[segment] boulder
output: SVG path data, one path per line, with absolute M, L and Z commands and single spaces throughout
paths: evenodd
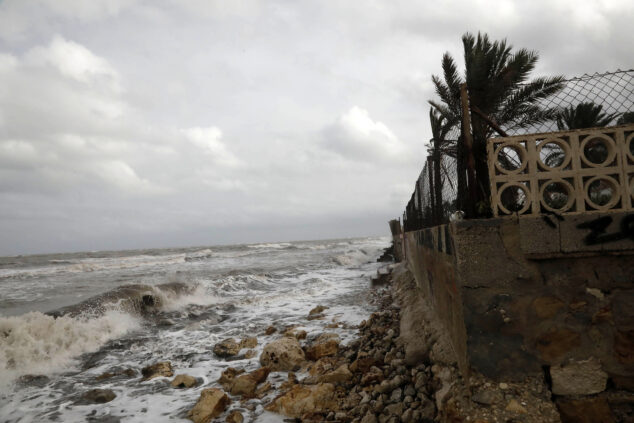
M 267 410 L 279 413 L 289 417 L 300 418 L 305 414 L 314 413 L 323 413 L 335 409 L 337 404 L 334 398 L 335 389 L 334 385 L 327 383 L 323 383 L 314 386 L 298 385 L 293 386 L 289 391 L 273 400 L 266 408 Z
M 190 419 L 196 423 L 208 423 L 215 418 L 224 412 L 226 408 L 231 402 L 229 398 L 222 390 L 215 388 L 209 388 L 203 390 L 195 406 L 189 411 L 188 416 Z
M 265 335 L 271 335 L 277 331 L 276 327 L 270 326 L 265 330 Z
M 330 356 L 334 356 L 338 351 L 339 346 L 339 342 L 335 339 L 331 339 L 324 342 L 318 343 L 306 348 L 306 358 L 315 361 L 323 357 Z
M 230 391 L 231 395 L 241 395 L 247 397 L 254 397 L 257 385 L 265 381 L 271 369 L 264 367 L 251 373 L 239 376 L 234 380 Z
M 319 305 L 309 311 L 309 316 L 320 314 L 325 310 L 329 308 L 330 307 Z
M 164 362 L 160 362 L 144 367 L 142 370 L 143 379 L 148 380 L 157 377 L 173 377 L 173 370 L 170 362 L 166 361 Z
M 117 396 L 112 390 L 108 389 L 93 389 L 84 393 L 79 401 L 80 404 L 85 404 L 106 403 L 111 401 Z
M 184 374 L 180 375 L 178 375 L 172 380 L 171 385 L 172 387 L 179 388 L 190 388 L 196 386 L 198 383 L 197 379 L 192 376 Z
M 290 371 L 299 369 L 305 360 L 305 355 L 298 342 L 297 339 L 289 337 L 283 337 L 264 346 L 263 352 L 260 357 L 260 362 L 263 366 L 268 367 L 273 371 Z
M 251 349 L 256 347 L 258 343 L 257 338 L 255 337 L 246 337 L 241 340 L 239 345 L 240 349 L 245 348 Z
M 245 370 L 241 369 L 240 370 L 230 367 L 222 372 L 218 382 L 225 390 L 230 391 L 232 385 L 236 377 L 237 376 L 245 372 Z
M 559 366 L 551 366 L 550 372 L 552 383 L 552 392 L 556 395 L 586 395 L 595 394 L 604 391 L 606 388 L 608 377 L 607 373 L 602 370 L 600 362 L 592 358 L 584 361 L 573 361 L 565 365 Z
M 353 376 L 346 363 L 335 370 L 325 374 L 319 377 L 319 382 L 326 383 L 341 383 L 350 381 Z
M 245 352 L 244 357 L 246 359 L 250 359 L 256 356 L 257 355 L 257 351 L 253 349 L 250 349 Z
M 242 423 L 244 420 L 243 414 L 236 410 L 233 410 L 226 418 L 226 423 Z
M 215 354 L 219 357 L 224 358 L 231 357 L 238 354 L 242 346 L 236 342 L 233 338 L 227 338 L 218 343 L 214 345 L 213 350 L 214 354 Z

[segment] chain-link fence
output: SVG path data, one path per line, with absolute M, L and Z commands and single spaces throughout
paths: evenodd
M 475 199 L 468 187 L 468 168 L 469 152 L 465 145 L 470 133 L 466 134 L 461 124 L 452 127 L 441 140 L 432 140 L 428 146 L 429 155 L 415 184 L 415 188 L 403 214 L 403 225 L 405 232 L 446 223 L 450 220 L 450 216 L 455 213 L 462 215 L 464 211 L 475 210 L 478 217 L 486 217 L 489 206 L 481 202 L 477 205 Z M 619 71 L 613 72 L 581 76 L 565 80 L 562 89 L 552 96 L 538 100 L 538 104 L 542 109 L 551 111 L 552 119 L 541 123 L 520 128 L 498 127 L 494 119 L 490 119 L 491 129 L 501 136 L 548 132 L 570 129 L 574 126 L 578 127 L 593 119 L 598 123 L 592 126 L 609 126 L 634 122 L 634 70 Z M 472 183 L 478 185 L 489 184 L 488 178 L 479 178 Z M 513 157 L 509 157 L 509 161 L 513 162 Z

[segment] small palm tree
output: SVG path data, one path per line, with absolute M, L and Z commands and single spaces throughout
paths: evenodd
M 443 77 L 433 76 L 432 80 L 441 101 L 430 101 L 431 105 L 446 119 L 448 124 L 457 127 L 461 121 L 460 86 L 466 82 L 468 88 L 470 105 L 477 108 L 500 126 L 508 130 L 514 130 L 553 120 L 557 114 L 554 110 L 543 108 L 539 103 L 544 99 L 560 91 L 564 86 L 563 77 L 538 78 L 528 81 L 529 74 L 533 71 L 538 60 L 537 52 L 522 49 L 512 52 L 512 47 L 505 41 L 491 41 L 487 35 L 478 33 L 477 37 L 467 33 L 462 37 L 465 63 L 464 77 L 460 76 L 455 61 L 448 52 L 442 58 Z M 493 130 L 487 122 L 478 115 L 472 114 L 473 147 L 478 185 L 478 202 L 484 203 L 488 202 L 490 191 L 486 147 L 486 140 L 493 134 Z M 462 187 L 459 192 L 465 192 Z
M 568 106 L 559 112 L 556 119 L 558 130 L 567 130 L 607 126 L 616 118 L 620 115 L 617 113 L 607 114 L 602 112 L 602 105 L 591 102 L 583 102 L 573 106 Z

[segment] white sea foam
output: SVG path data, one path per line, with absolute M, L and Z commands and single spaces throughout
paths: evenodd
M 332 259 L 338 264 L 344 266 L 357 266 L 367 262 L 370 258 L 366 252 L 362 250 L 355 250 L 336 256 Z
M 260 249 L 284 249 L 290 247 L 291 247 L 292 243 L 264 243 L 260 244 L 248 245 L 249 248 Z
M 30 312 L 21 316 L 7 317 L 0 317 L 0 384 L 5 384 L 24 374 L 48 374 L 62 370 L 72 366 L 74 358 L 84 353 L 95 351 L 106 342 L 139 327 L 139 321 L 132 316 L 115 310 L 112 310 L 97 318 L 90 319 L 81 317 L 73 318 L 64 316 L 56 318 L 37 312 Z

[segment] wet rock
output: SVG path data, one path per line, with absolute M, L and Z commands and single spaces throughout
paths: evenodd
M 138 374 L 137 373 L 134 369 L 130 368 L 128 368 L 128 369 L 109 372 L 105 372 L 100 375 L 96 377 L 96 380 L 100 381 L 108 379 L 115 377 L 121 376 L 130 377 L 128 378 L 134 377 Z
M 229 398 L 222 390 L 215 388 L 209 388 L 203 390 L 195 406 L 189 411 L 188 416 L 190 419 L 196 423 L 209 423 L 210 421 L 224 412 L 226 408 L 231 402 Z
M 265 381 L 270 372 L 269 368 L 264 367 L 248 374 L 236 377 L 231 386 L 231 390 L 230 391 L 231 395 L 242 395 L 246 397 L 254 397 L 257 385 Z
M 330 307 L 319 305 L 309 311 L 309 316 L 320 314 L 324 311 Z
M 255 357 L 257 355 L 257 351 L 252 349 L 250 349 L 246 351 L 244 355 L 245 358 L 248 359 Z
M 47 376 L 41 375 L 23 375 L 16 380 L 17 384 L 21 386 L 25 386 L 42 387 L 46 385 L 51 380 Z
M 246 337 L 241 340 L 239 345 L 240 349 L 245 348 L 251 349 L 256 347 L 258 344 L 257 338 L 255 337 Z
M 312 386 L 298 385 L 294 385 L 289 391 L 273 400 L 273 402 L 266 407 L 267 410 L 279 413 L 290 417 L 299 418 L 308 413 L 324 413 L 336 408 L 336 403 L 334 399 L 335 386 L 331 384 L 325 383 Z
M 387 406 L 386 406 L 384 411 L 389 415 L 400 417 L 403 412 L 403 404 L 401 403 L 394 403 L 396 404 L 391 404 Z
M 112 390 L 108 389 L 94 389 L 84 393 L 81 397 L 79 403 L 83 404 L 106 403 L 111 401 L 117 396 Z
M 335 370 L 325 374 L 319 377 L 319 382 L 326 383 L 342 383 L 350 381 L 353 375 L 346 364 L 344 364 Z
M 244 369 L 240 369 L 240 370 L 230 367 L 222 372 L 218 382 L 225 390 L 230 391 L 232 385 L 236 377 L 246 371 Z
M 330 339 L 324 342 L 318 343 L 306 348 L 306 355 L 305 353 L 307 359 L 315 361 L 323 357 L 330 356 L 334 356 L 338 351 L 339 343 L 336 339 Z
M 266 344 L 260 357 L 260 362 L 263 366 L 268 367 L 273 371 L 290 371 L 299 369 L 305 360 L 305 355 L 296 338 L 285 337 Z
M 198 380 L 194 377 L 186 374 L 178 375 L 171 381 L 171 386 L 177 388 L 190 388 L 195 386 L 198 384 Z
M 335 369 L 339 361 L 336 357 L 323 357 L 317 361 L 309 367 L 309 374 L 312 376 L 316 376 L 323 375 Z
M 158 377 L 173 377 L 173 370 L 170 362 L 166 361 L 164 362 L 160 362 L 144 367 L 142 370 L 143 379 L 147 380 Z
M 603 392 L 606 388 L 608 376 L 602 369 L 599 361 L 592 359 L 581 361 L 574 361 L 562 366 L 551 366 L 550 372 L 552 383 L 552 393 L 558 395 L 588 395 Z
M 371 367 L 376 366 L 381 364 L 378 361 L 372 357 L 364 357 L 356 360 L 350 365 L 350 369 L 352 372 L 367 373 Z
M 277 331 L 276 327 L 270 326 L 265 330 L 265 335 L 271 335 Z
M 243 414 L 236 410 L 230 413 L 226 418 L 226 423 L 242 423 L 244 420 Z
M 213 350 L 214 354 L 215 354 L 219 357 L 224 358 L 231 357 L 238 354 L 241 348 L 240 344 L 239 344 L 232 338 L 227 338 L 218 343 L 214 345 Z
M 260 398 L 262 398 L 267 393 L 274 388 L 273 387 L 270 382 L 265 382 L 258 387 L 255 392 L 255 397 Z
M 390 397 L 391 402 L 400 402 L 402 398 L 402 390 L 399 388 L 395 389 L 394 389 L 391 394 Z

